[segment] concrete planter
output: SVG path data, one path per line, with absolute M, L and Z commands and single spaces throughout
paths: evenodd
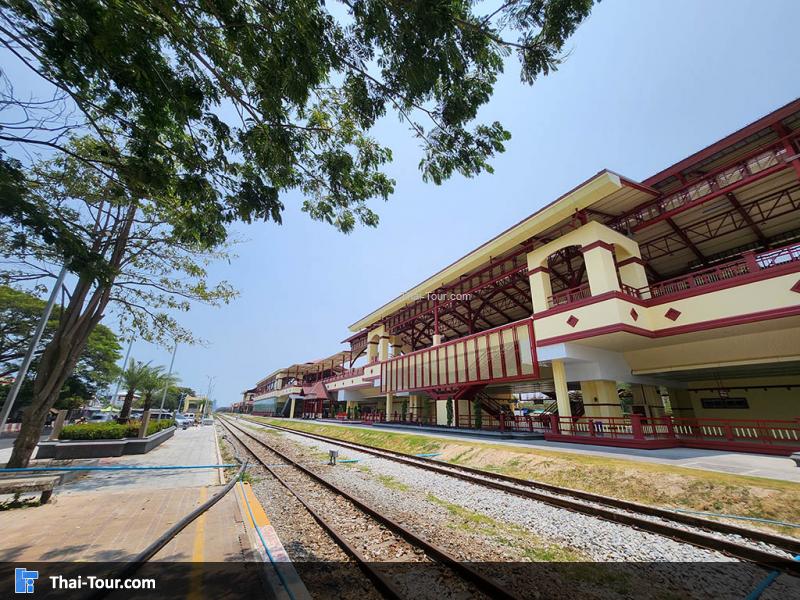
M 175 427 L 173 426 L 143 438 L 128 438 L 104 440 L 63 440 L 40 442 L 35 459 L 49 458 L 56 459 L 97 458 L 147 453 L 174 435 Z

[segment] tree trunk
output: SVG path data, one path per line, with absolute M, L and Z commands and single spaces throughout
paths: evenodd
M 152 392 L 146 392 L 145 395 L 143 407 L 143 411 L 144 409 L 146 411 L 151 409 L 152 401 Z
M 96 235 L 92 250 L 101 254 L 106 252 L 101 248 L 111 240 L 111 256 L 107 263 L 114 272 L 101 286 L 90 273 L 81 273 L 66 308 L 60 318 L 52 339 L 44 349 L 34 382 L 32 403 L 25 411 L 20 432 L 15 442 L 11 457 L 6 468 L 22 468 L 27 466 L 37 445 L 49 411 L 54 405 L 66 380 L 72 373 L 92 331 L 99 322 L 110 299 L 111 289 L 126 249 L 137 208 L 136 202 L 132 202 L 125 214 L 113 227 L 94 231 Z
M 118 418 L 119 422 L 125 422 L 129 418 L 135 392 L 135 388 L 129 388 L 126 393 L 123 404 L 120 414 Z
M 60 328 L 43 353 L 34 384 L 32 402 L 24 412 L 20 432 L 15 441 L 13 452 L 6 466 L 8 468 L 21 468 L 27 466 L 37 445 L 50 410 L 58 400 L 61 389 L 74 368 L 77 361 L 85 346 L 87 335 L 81 339 L 62 334 Z

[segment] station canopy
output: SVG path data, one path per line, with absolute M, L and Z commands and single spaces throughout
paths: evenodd
M 651 285 L 729 261 L 747 250 L 765 250 L 800 240 L 800 157 L 792 144 L 800 145 L 800 98 L 640 183 L 606 169 L 350 326 L 352 336 L 343 341 L 350 344 L 354 357 L 364 352 L 372 330 L 382 325 L 414 350 L 432 344 L 434 312 L 438 312 L 439 330 L 445 339 L 454 339 L 528 317 L 532 314 L 526 254 L 592 220 L 603 224 L 637 241 Z M 568 247 L 549 256 L 548 267 L 554 294 L 585 285 L 587 278 L 580 247 Z

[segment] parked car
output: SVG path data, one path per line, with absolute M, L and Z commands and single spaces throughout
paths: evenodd
M 214 420 L 213 419 L 211 416 L 207 416 L 202 419 L 202 424 L 205 425 L 212 425 L 214 424 Z
M 180 427 L 184 429 L 194 424 L 194 418 L 189 418 L 188 415 L 184 415 L 177 412 L 174 418 L 176 427 Z
M 88 423 L 102 423 L 114 421 L 116 416 L 112 414 L 108 413 L 97 413 L 90 416 L 87 420 Z

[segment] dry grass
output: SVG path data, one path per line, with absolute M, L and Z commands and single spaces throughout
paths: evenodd
M 440 460 L 530 480 L 534 480 L 653 505 L 768 519 L 800 524 L 800 485 L 790 482 L 613 458 L 479 442 L 469 442 L 436 437 L 330 425 L 282 421 L 272 421 L 279 425 L 388 449 L 410 453 L 441 452 Z M 767 528 L 800 538 L 800 529 L 737 521 L 738 525 Z

